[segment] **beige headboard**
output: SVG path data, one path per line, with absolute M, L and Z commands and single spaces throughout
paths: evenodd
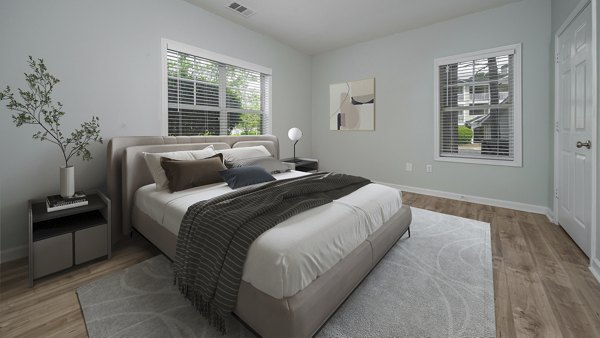
M 111 202 L 111 222 L 112 244 L 116 243 L 131 232 L 131 209 L 135 192 L 141 186 L 154 183 L 142 156 L 141 152 L 159 152 L 202 149 L 209 145 L 213 145 L 217 149 L 222 149 L 263 145 L 272 153 L 274 157 L 279 158 L 279 143 L 277 137 L 270 135 L 262 135 L 260 136 L 171 136 L 167 137 L 157 136 L 141 136 L 115 137 L 110 140 L 107 147 L 107 189 Z

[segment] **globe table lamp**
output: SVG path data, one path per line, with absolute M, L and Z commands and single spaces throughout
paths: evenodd
M 289 128 L 288 135 L 289 139 L 293 141 L 294 141 L 294 145 L 293 156 L 294 162 L 296 162 L 295 149 L 297 143 L 302 137 L 302 131 L 298 128 L 294 127 L 290 129 Z

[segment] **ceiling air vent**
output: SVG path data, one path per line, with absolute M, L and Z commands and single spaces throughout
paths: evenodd
M 254 14 L 255 14 L 255 10 L 250 9 L 246 6 L 237 2 L 232 2 L 226 6 L 228 7 L 228 8 L 240 14 L 245 17 L 249 17 Z

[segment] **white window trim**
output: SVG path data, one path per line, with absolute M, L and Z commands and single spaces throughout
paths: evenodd
M 434 160 L 448 162 L 503 166 L 522 167 L 522 99 L 521 95 L 522 79 L 522 72 L 521 65 L 522 61 L 521 44 L 517 44 L 451 56 L 438 58 L 434 59 L 434 123 L 435 127 L 434 136 Z M 514 76 L 514 82 L 513 86 L 514 92 L 514 156 L 513 160 L 509 160 L 497 159 L 499 160 L 461 157 L 454 157 L 440 156 L 440 116 L 439 112 L 440 108 L 439 93 L 439 66 L 444 64 L 453 63 L 480 58 L 484 58 L 508 54 L 514 52 L 513 62 Z
M 167 49 L 173 49 L 185 53 L 211 60 L 255 71 L 272 76 L 272 69 L 259 65 L 225 55 L 175 41 L 163 38 L 161 38 L 161 111 L 161 132 L 163 136 L 168 136 L 168 96 Z M 271 120 L 269 124 L 269 129 L 264 132 L 269 135 L 272 131 L 272 112 L 269 110 L 269 117 Z M 272 84 L 269 88 L 268 99 L 268 108 L 273 107 L 270 101 L 272 96 Z

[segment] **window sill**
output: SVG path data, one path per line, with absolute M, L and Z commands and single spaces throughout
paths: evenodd
M 518 167 L 522 167 L 522 159 L 515 159 L 511 161 L 503 160 L 481 159 L 472 158 L 454 157 L 449 157 L 435 156 L 434 160 L 437 161 L 447 162 L 462 163 L 471 164 L 486 165 L 501 166 Z

